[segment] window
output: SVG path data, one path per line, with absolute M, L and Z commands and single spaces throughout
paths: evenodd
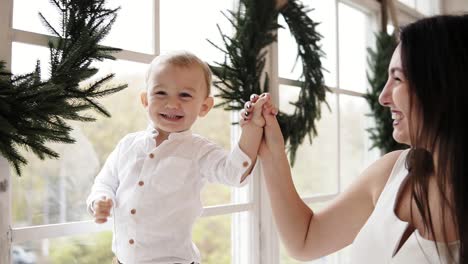
M 28 152 L 29 165 L 25 167 L 23 176 L 10 175 L 12 183 L 11 200 L 0 200 L 1 204 L 8 203 L 11 207 L 11 225 L 13 229 L 12 245 L 0 244 L 0 252 L 11 250 L 12 263 L 73 263 L 99 263 L 110 262 L 113 256 L 110 249 L 112 224 L 95 225 L 85 210 L 84 202 L 96 174 L 118 141 L 129 132 L 145 129 L 147 121 L 139 100 L 139 93 L 144 87 L 144 76 L 148 64 L 155 55 L 172 50 L 186 49 L 193 52 L 209 63 L 219 62 L 224 59 L 223 54 L 209 43 L 207 39 L 222 46 L 217 23 L 228 36 L 234 31 L 222 13 L 236 6 L 237 0 L 204 0 L 203 6 L 198 1 L 182 0 L 163 1 L 159 0 L 133 1 L 109 0 L 110 7 L 122 6 L 117 21 L 103 44 L 124 49 L 115 55 L 118 60 L 95 63 L 100 76 L 113 71 L 116 75 L 112 83 L 128 83 L 129 87 L 125 90 L 105 98 L 100 102 L 112 113 L 112 118 L 99 117 L 95 123 L 70 123 L 74 128 L 73 135 L 77 140 L 77 145 L 50 145 L 61 154 L 61 159 L 40 161 Z M 321 44 L 326 55 L 322 60 L 325 83 L 332 90 L 327 95 L 328 107 L 322 104 L 322 119 L 317 123 L 318 135 L 311 146 L 307 139 L 298 150 L 296 163 L 293 168 L 294 182 L 302 199 L 315 210 L 319 210 L 338 194 L 373 160 L 379 155 L 378 151 L 369 151 L 370 144 L 365 129 L 372 125 L 372 120 L 365 115 L 369 110 L 363 96 L 368 86 L 366 77 L 367 63 L 366 47 L 373 46 L 375 28 L 377 28 L 379 7 L 375 1 L 357 0 L 302 0 L 304 4 L 314 9 L 308 15 L 316 22 L 320 22 L 317 29 L 323 36 Z M 288 256 L 277 237 L 269 208 L 268 196 L 258 174 L 253 176 L 246 187 L 235 189 L 213 184 L 207 185 L 202 194 L 205 211 L 194 227 L 193 239 L 201 251 L 203 263 L 233 264 L 288 264 L 299 263 Z M 12 23 L 0 23 L 0 59 L 10 61 L 12 73 L 19 74 L 32 71 L 38 58 L 42 64 L 42 78 L 48 78 L 48 63 L 47 32 L 38 18 L 38 12 L 42 12 L 54 25 L 58 24 L 56 12 L 49 1 L 4 0 L 0 9 L 0 21 L 12 16 Z M 301 63 L 296 63 L 297 47 L 284 22 L 281 18 L 279 23 L 286 27 L 278 32 L 278 53 L 269 55 L 277 59 L 280 83 L 275 100 L 282 111 L 290 113 L 293 108 L 289 102 L 296 100 L 300 87 Z M 237 139 L 239 128 L 230 124 L 237 119 L 237 114 L 215 108 L 192 129 L 228 149 Z M 404 21 L 439 12 L 437 1 L 403 0 L 396 5 Z M 347 248 L 337 253 L 309 263 L 348 263 Z

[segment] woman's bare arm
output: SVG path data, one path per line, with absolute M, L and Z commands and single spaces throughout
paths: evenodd
M 299 260 L 310 260 L 324 256 L 343 248 L 352 242 L 374 209 L 374 205 L 384 186 L 401 151 L 395 151 L 384 156 L 369 166 L 351 186 L 337 197 L 324 209 L 315 213 L 303 202 L 295 189 L 288 160 L 284 150 L 281 132 L 274 116 L 265 115 L 266 123 L 264 137 L 260 151 L 263 172 L 270 198 L 275 221 L 282 240 L 290 255 Z

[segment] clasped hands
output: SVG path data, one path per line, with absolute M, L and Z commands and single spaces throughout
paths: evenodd
M 264 93 L 260 95 L 254 94 L 250 95 L 250 100 L 245 103 L 243 108 L 240 113 L 240 125 L 242 127 L 250 123 L 263 128 L 264 130 L 263 136 L 259 151 L 260 158 L 267 158 L 276 153 L 284 153 L 284 141 L 279 124 L 276 118 L 278 110 L 271 101 L 271 95 L 268 93 Z

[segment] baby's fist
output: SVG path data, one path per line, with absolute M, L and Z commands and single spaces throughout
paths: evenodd
M 93 206 L 95 222 L 100 224 L 103 223 L 107 222 L 107 218 L 110 216 L 110 212 L 112 208 L 113 204 L 111 199 L 106 199 L 106 197 L 102 197 L 102 199 L 93 201 Z

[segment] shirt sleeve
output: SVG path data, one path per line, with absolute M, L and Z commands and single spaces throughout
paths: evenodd
M 117 188 L 119 184 L 117 169 L 118 162 L 119 158 L 119 154 L 121 147 L 121 141 L 117 146 L 111 153 L 108 157 L 104 165 L 99 173 L 96 177 L 90 193 L 86 200 L 88 214 L 94 215 L 93 205 L 93 201 L 100 199 L 104 197 L 112 199 L 113 204 L 115 205 L 115 196 Z
M 240 187 L 246 184 L 247 178 L 241 183 L 242 176 L 249 168 L 252 162 L 248 155 L 241 150 L 237 143 L 230 153 L 221 147 L 215 144 L 210 142 L 201 147 L 199 161 L 201 174 L 207 181 L 225 184 L 231 186 Z

